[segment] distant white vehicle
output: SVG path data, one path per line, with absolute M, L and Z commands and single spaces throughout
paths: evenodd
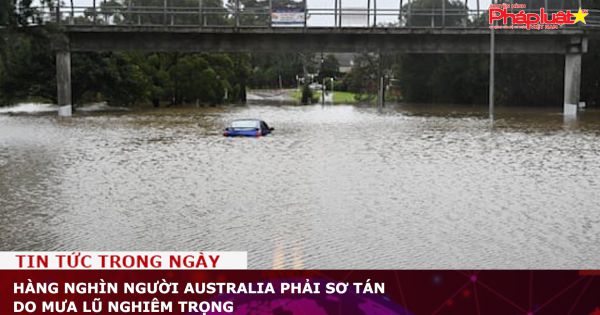
M 324 87 L 320 84 L 315 82 L 310 84 L 309 83 L 309 88 L 313 90 L 320 90 Z

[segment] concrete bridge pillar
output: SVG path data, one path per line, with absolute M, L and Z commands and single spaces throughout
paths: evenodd
M 570 40 L 565 57 L 564 84 L 564 102 L 563 113 L 565 118 L 576 118 L 580 99 L 581 74 L 582 58 L 582 54 L 587 52 L 588 46 L 588 41 L 587 37 L 573 36 Z
M 565 55 L 564 85 L 564 106 L 563 113 L 565 116 L 574 117 L 577 115 L 578 106 L 580 99 L 581 64 L 582 57 L 582 53 L 569 53 Z
M 71 73 L 71 58 L 70 51 L 66 50 L 59 50 L 56 52 L 57 90 L 57 96 L 59 109 L 58 112 L 59 116 L 66 117 L 70 117 L 72 114 L 72 96 Z

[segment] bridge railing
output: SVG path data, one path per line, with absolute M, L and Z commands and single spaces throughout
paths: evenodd
M 332 0 L 332 5 L 323 7 L 308 7 L 307 0 L 289 1 L 284 6 L 271 0 L 248 1 L 242 0 L 233 0 L 222 6 L 218 0 L 92 0 L 92 6 L 71 6 L 57 1 L 57 5 L 33 8 L 32 23 L 52 23 L 78 25 L 119 26 L 168 26 L 229 27 L 323 27 L 344 28 L 348 27 L 419 28 L 489 28 L 487 10 L 481 8 L 477 1 L 477 9 L 470 9 L 466 3 L 458 7 L 455 2 L 451 7 L 447 7 L 446 1 L 441 0 L 437 7 L 425 8 L 413 5 L 414 1 L 400 0 L 397 6 L 378 6 L 377 0 L 365 0 L 365 5 L 358 7 L 344 6 L 342 0 Z M 586 18 L 587 23 L 584 27 L 600 27 L 600 10 L 589 10 L 589 14 Z M 546 9 L 549 14 L 565 10 L 577 10 L 573 8 L 558 9 Z M 527 8 L 525 12 L 539 12 L 539 8 Z M 511 9 L 516 13 L 522 9 Z M 583 27 L 580 25 L 571 25 L 570 27 Z

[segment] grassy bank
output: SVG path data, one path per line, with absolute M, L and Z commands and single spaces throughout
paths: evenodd
M 334 103 L 343 104 L 353 104 L 358 102 L 355 97 L 355 93 L 350 92 L 340 91 L 338 92 L 334 91 L 333 98 Z

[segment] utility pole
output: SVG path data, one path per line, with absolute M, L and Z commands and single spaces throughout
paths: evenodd
M 323 70 L 324 60 L 323 51 L 321 54 L 321 65 L 320 69 L 321 83 L 322 101 L 322 105 L 325 105 L 325 79 L 323 75 Z
M 385 87 L 383 65 L 384 60 L 384 56 L 380 51 L 379 56 L 378 82 L 377 105 L 380 110 L 383 109 L 385 102 Z
M 331 79 L 331 92 L 330 90 L 331 96 L 331 103 L 333 106 L 334 102 L 334 93 L 335 79 L 333 76 Z

